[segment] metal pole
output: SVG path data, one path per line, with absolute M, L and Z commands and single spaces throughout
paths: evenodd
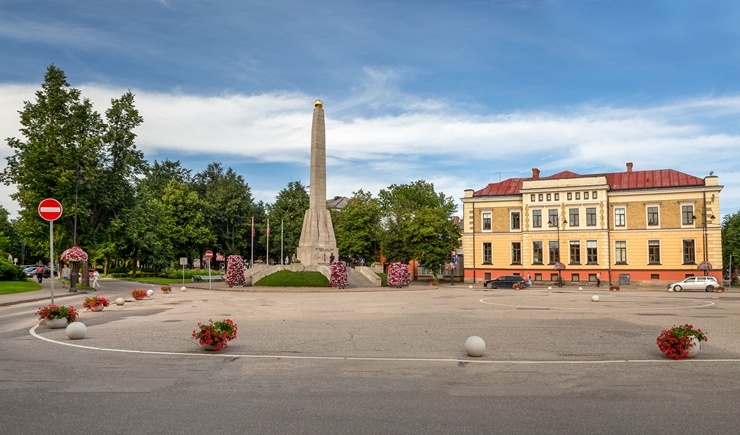
M 50 261 L 51 277 L 50 275 L 51 283 L 51 304 L 54 304 L 54 255 L 53 232 L 53 221 L 50 221 Z
M 281 247 L 280 262 L 284 264 L 283 249 L 283 225 L 284 221 L 285 220 L 281 219 Z

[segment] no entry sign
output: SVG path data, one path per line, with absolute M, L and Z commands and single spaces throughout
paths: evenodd
M 63 210 L 61 203 L 55 199 L 51 198 L 48 198 L 41 201 L 38 207 L 38 211 L 41 218 L 47 221 L 54 221 L 58 219 L 62 214 Z
M 205 250 L 205 256 L 208 260 L 212 259 L 213 255 L 213 252 L 211 250 L 207 250 L 206 252 Z

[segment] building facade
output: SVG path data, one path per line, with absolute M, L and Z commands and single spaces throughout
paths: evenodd
M 625 172 L 582 175 L 566 171 L 540 178 L 540 171 L 534 167 L 531 178 L 513 178 L 490 184 L 481 190 L 466 189 L 463 199 L 463 236 L 462 249 L 465 255 L 464 276 L 466 282 L 476 283 L 503 275 L 530 276 L 533 282 L 543 284 L 587 285 L 600 279 L 603 285 L 664 285 L 695 275 L 711 274 L 721 282 L 722 261 L 721 248 L 720 192 L 722 188 L 714 174 L 701 178 L 669 169 L 634 171 L 632 163 L 628 163 Z

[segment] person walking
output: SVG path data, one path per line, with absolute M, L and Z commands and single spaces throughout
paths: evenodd
M 597 272 L 596 277 L 596 287 L 600 287 L 600 272 Z
M 335 259 L 335 257 L 333 253 L 331 253 L 330 256 L 329 261 L 330 259 L 330 264 L 333 264 Z
M 70 274 L 70 270 L 66 264 L 65 264 L 62 270 L 62 285 L 64 288 L 68 287 L 69 283 L 68 284 Z
M 39 265 L 36 270 L 36 274 L 37 280 L 38 283 L 42 283 L 44 272 L 44 267 L 43 265 Z
M 98 280 L 100 277 L 100 275 L 98 271 L 96 270 L 94 270 L 93 275 L 93 280 L 92 287 L 99 290 L 101 287 L 101 286 L 98 281 Z

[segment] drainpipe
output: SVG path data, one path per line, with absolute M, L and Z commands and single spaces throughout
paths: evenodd
M 707 230 L 708 232 L 707 221 L 707 213 L 706 208 L 707 204 L 706 197 L 706 190 L 703 193 L 703 205 L 704 203 L 703 210 L 703 257 L 705 262 L 709 261 L 708 260 L 708 251 L 707 253 L 708 245 L 708 237 Z M 704 275 L 707 276 L 708 274 L 708 270 L 704 268 Z
M 476 284 L 476 257 L 475 252 L 476 254 L 475 241 L 475 202 L 472 202 L 472 243 L 473 259 L 472 257 L 473 263 L 473 283 Z
M 612 272 L 611 249 L 611 237 L 610 222 L 611 212 L 609 198 L 608 194 L 606 195 L 607 215 L 606 229 L 607 231 L 607 256 L 608 276 L 608 280 L 610 287 L 612 284 Z

